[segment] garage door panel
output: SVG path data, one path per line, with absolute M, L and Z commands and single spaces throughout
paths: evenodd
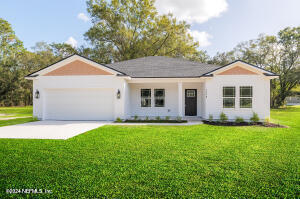
M 45 110 L 45 119 L 52 120 L 113 120 L 113 89 L 50 89 L 46 91 Z

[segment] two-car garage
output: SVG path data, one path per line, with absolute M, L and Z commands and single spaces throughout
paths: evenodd
M 44 96 L 45 94 L 44 103 L 44 119 L 47 120 L 114 120 L 114 110 L 113 93 L 113 89 L 101 89 L 91 88 L 93 89 L 85 88 L 77 89 L 45 89 Z

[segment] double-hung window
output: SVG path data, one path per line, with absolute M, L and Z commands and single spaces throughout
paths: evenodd
M 223 108 L 235 108 L 235 95 L 236 97 L 235 91 L 235 87 L 223 87 Z
M 164 107 L 165 105 L 165 89 L 154 89 L 154 93 L 155 107 Z
M 240 89 L 240 108 L 252 108 L 252 97 L 253 95 L 252 86 L 241 86 Z
M 141 107 L 151 107 L 151 89 L 141 89 Z

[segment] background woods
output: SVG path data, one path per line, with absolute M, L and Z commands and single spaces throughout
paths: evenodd
M 22 41 L 19 40 L 12 29 L 11 25 L 4 19 L 0 19 L 0 106 L 15 106 L 30 105 L 32 102 L 32 82 L 24 79 L 24 76 L 72 54 L 77 53 L 101 63 L 108 63 L 141 57 L 157 55 L 175 57 L 180 57 L 195 61 L 223 65 L 227 64 L 237 59 L 240 59 L 276 73 L 280 75 L 280 79 L 272 80 L 271 85 L 271 107 L 279 107 L 284 105 L 285 100 L 300 83 L 300 27 L 288 27 L 279 31 L 277 35 L 259 35 L 258 38 L 238 44 L 234 49 L 228 52 L 220 52 L 212 57 L 208 56 L 206 52 L 199 49 L 199 43 L 190 35 L 190 25 L 183 21 L 177 20 L 172 14 L 164 15 L 159 15 L 152 0 L 113 0 L 108 2 L 104 0 L 87 0 L 88 11 L 92 20 L 92 25 L 84 35 L 88 45 L 75 48 L 68 44 L 62 43 L 56 43 L 48 44 L 44 42 L 38 42 L 30 51 L 24 48 Z
M 271 81 L 271 107 L 276 108 L 284 105 L 285 100 L 292 92 L 300 82 L 300 27 L 293 27 L 295 28 L 288 27 L 278 32 L 277 36 L 261 35 L 256 39 L 240 43 L 231 51 L 223 53 L 219 53 L 207 62 L 223 65 L 231 62 L 237 59 L 240 59 L 268 70 L 280 75 L 279 79 L 275 79 Z

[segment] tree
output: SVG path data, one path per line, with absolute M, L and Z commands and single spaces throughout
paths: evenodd
M 53 43 L 49 45 L 44 42 L 39 42 L 32 48 L 33 52 L 27 51 L 23 46 L 22 42 L 17 38 L 10 25 L 7 21 L 0 19 L 0 106 L 5 106 L 28 105 L 32 104 L 32 81 L 25 80 L 24 76 L 34 71 L 38 70 L 63 58 L 77 52 L 77 49 L 72 48 L 70 45 L 66 44 Z
M 175 57 L 183 57 L 196 60 L 203 57 L 203 54 L 197 50 L 198 42 L 194 42 L 193 38 L 188 32 L 190 26 L 183 21 L 179 21 L 170 14 L 166 15 L 158 15 L 154 4 L 154 0 L 113 0 L 109 2 L 102 0 L 87 0 L 88 11 L 92 17 L 93 26 L 85 33 L 85 37 L 90 43 L 93 49 L 88 51 L 98 52 L 99 59 L 104 60 L 108 62 L 126 60 L 141 57 L 159 55 Z M 98 53 L 91 53 L 95 55 Z
M 54 56 L 58 57 L 62 58 L 61 59 L 69 56 L 76 53 L 79 53 L 78 49 L 74 48 L 70 45 L 65 43 L 53 43 L 49 45 L 51 46 L 50 47 L 52 52 Z
M 6 103 L 9 105 L 12 105 L 9 102 L 15 101 L 14 97 L 17 93 L 16 89 L 18 85 L 17 81 L 20 75 L 20 71 L 18 67 L 18 57 L 24 52 L 24 48 L 22 43 L 16 36 L 9 23 L 0 17 L 0 105 Z
M 14 58 L 23 52 L 24 49 L 23 44 L 16 36 L 14 31 L 12 30 L 11 26 L 8 22 L 1 18 L 0 19 L 0 59 L 1 63 L 5 63 L 10 61 L 9 60 L 10 58 Z
M 19 95 L 18 100 L 15 104 L 20 105 L 28 105 L 32 104 L 32 82 L 25 79 L 24 77 L 30 73 L 38 70 L 58 61 L 63 58 L 70 55 L 76 50 L 67 44 L 58 44 L 52 43 L 50 45 L 44 42 L 37 42 L 34 47 L 32 47 L 33 52 L 27 51 L 23 52 L 22 56 L 19 57 L 20 78 L 18 80 L 18 85 L 17 90 L 21 90 Z
M 210 64 L 214 64 L 222 66 L 232 62 L 236 60 L 236 58 L 234 54 L 234 51 L 231 51 L 227 52 L 222 52 L 224 53 L 217 52 L 217 54 L 211 58 L 211 59 L 207 61 Z
M 300 83 L 300 76 L 299 72 L 300 62 L 300 27 L 296 27 L 292 28 L 288 27 L 280 31 L 277 36 L 260 35 L 257 39 L 252 40 L 238 44 L 233 50 L 226 53 L 219 53 L 209 62 L 217 64 L 222 63 L 222 65 L 229 63 L 237 58 L 245 61 L 251 63 L 280 75 L 279 79 L 271 80 L 271 107 L 279 107 L 284 105 L 285 99 L 290 93 L 292 89 Z
M 279 53 L 280 65 L 277 66 L 279 75 L 280 75 L 279 80 L 279 92 L 276 97 L 276 101 L 274 102 L 275 106 L 280 106 L 284 104 L 285 99 L 290 93 L 293 88 L 300 84 L 300 27 L 295 28 L 286 28 L 280 31 L 278 35 L 278 45 L 280 49 Z

